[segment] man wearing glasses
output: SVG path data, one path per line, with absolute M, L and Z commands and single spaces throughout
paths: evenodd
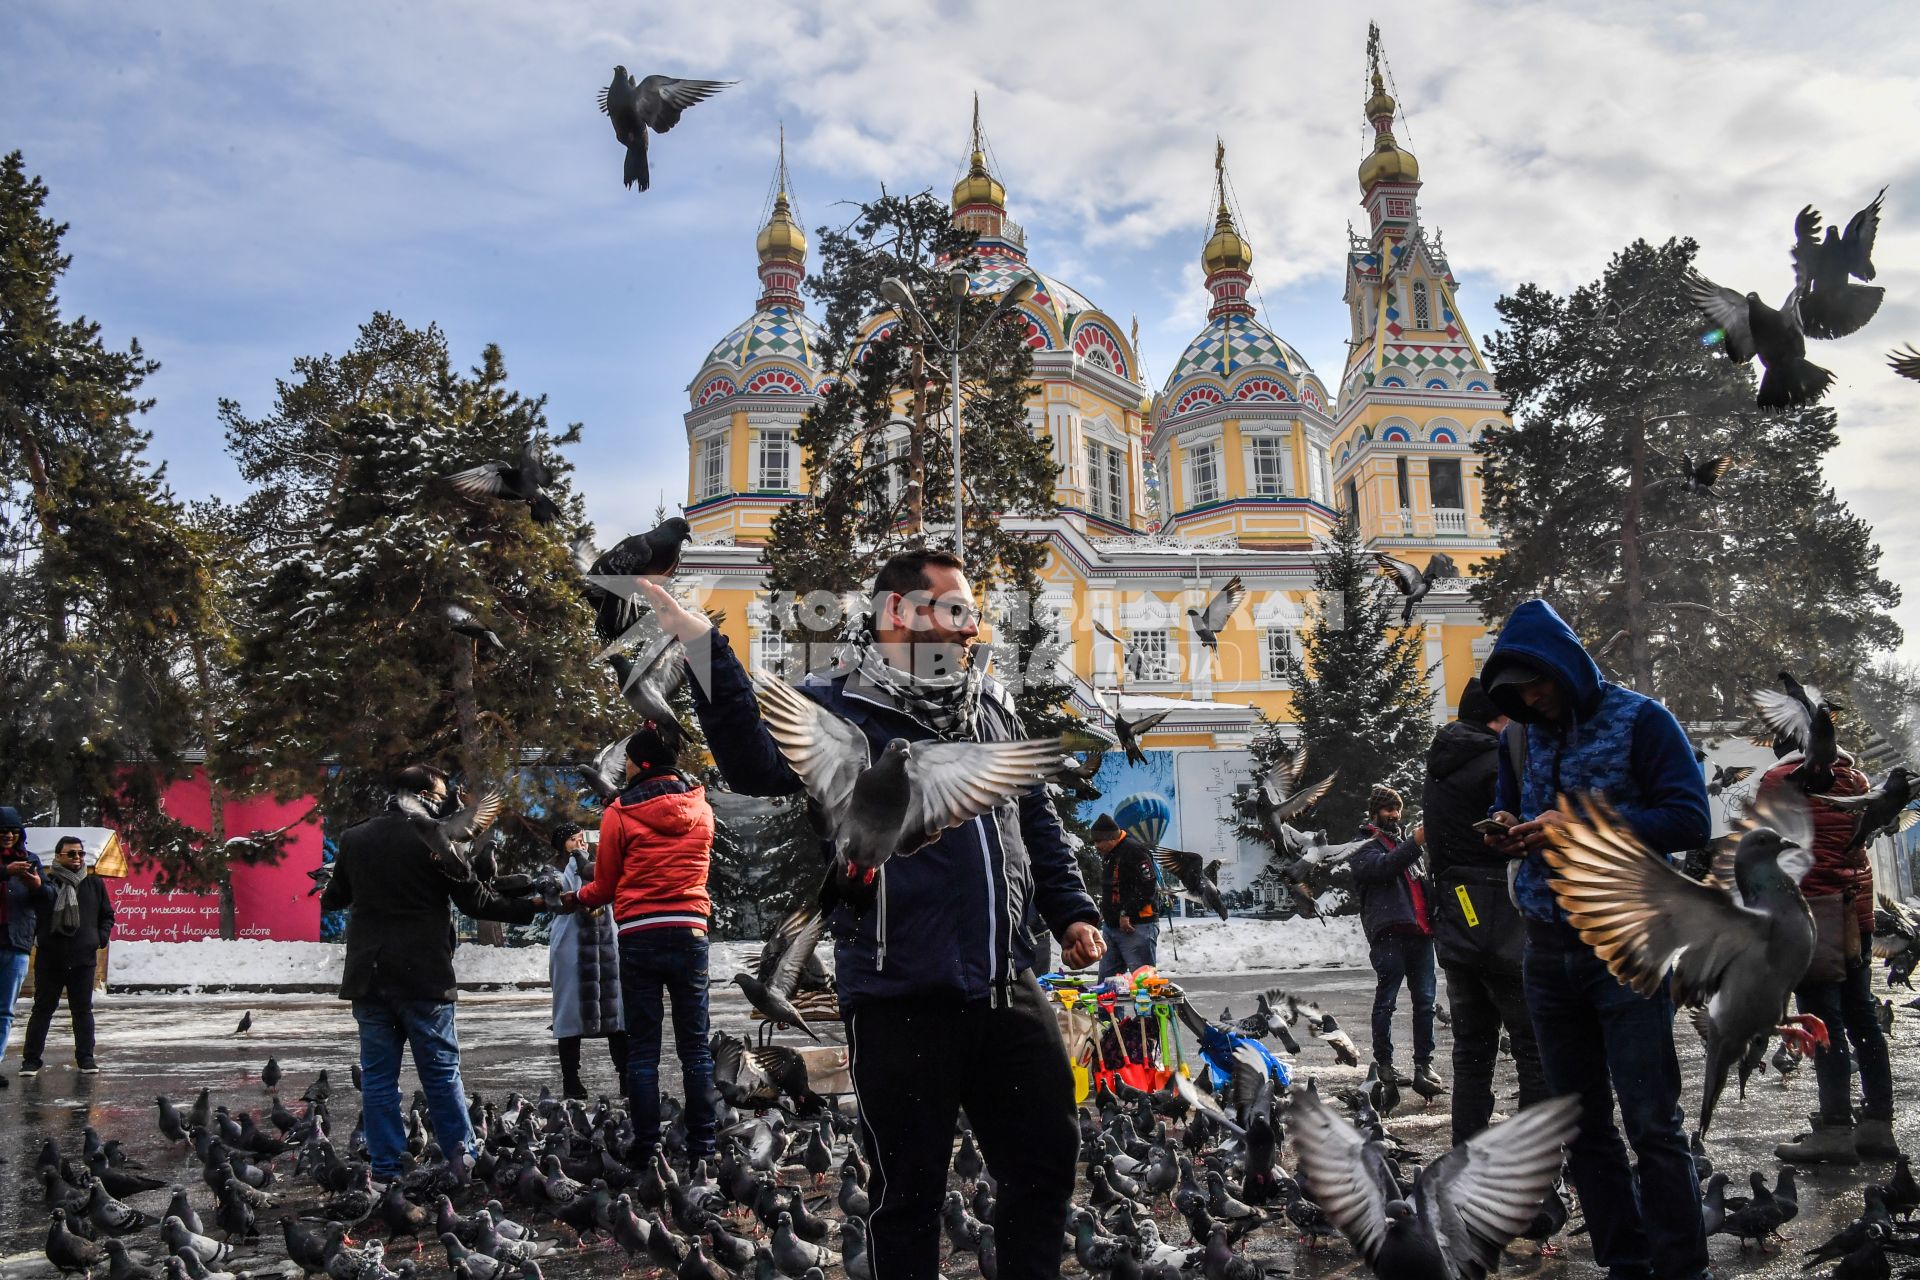
M 874 1275 L 929 1280 L 938 1273 L 940 1218 L 957 1114 L 963 1107 L 999 1192 L 994 1223 L 1001 1280 L 1057 1277 L 1077 1145 L 1071 1073 L 1052 1010 L 1034 979 L 1031 931 L 1039 920 L 1060 940 L 1068 967 L 1089 966 L 1103 955 L 1099 912 L 1087 893 L 1043 785 L 992 814 L 948 831 L 909 857 L 892 858 L 875 873 L 857 873 L 829 848 L 841 898 L 828 922 L 836 943 L 836 986 L 848 1033 L 850 1068 L 874 1173 L 868 1247 Z M 891 740 L 1003 741 L 1024 738 L 1010 694 L 972 658 L 980 617 L 960 560 L 947 552 L 921 550 L 896 555 L 877 574 L 867 628 L 839 670 L 805 677 L 799 691 L 864 731 L 875 759 Z M 760 720 L 752 684 L 723 636 L 649 582 L 641 587 L 668 632 L 686 642 L 694 672 L 694 704 L 719 767 L 734 790 L 757 795 L 791 794 L 803 789 Z
M 23 1048 L 22 1077 L 39 1074 L 51 1021 L 64 993 L 71 1018 L 76 1066 L 81 1074 L 96 1074 L 94 1017 L 92 1003 L 97 951 L 108 942 L 114 919 L 109 897 L 101 878 L 88 874 L 83 842 L 75 836 L 60 837 L 44 880 L 53 897 L 39 909 L 36 928 L 35 995 Z

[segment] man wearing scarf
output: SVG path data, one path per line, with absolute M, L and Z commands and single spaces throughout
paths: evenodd
M 96 973 L 96 954 L 109 938 L 114 918 L 109 896 L 100 878 L 87 873 L 84 844 L 78 837 L 64 836 L 56 844 L 52 864 L 46 869 L 46 884 L 53 894 L 51 905 L 40 908 L 36 932 L 35 997 L 23 1046 L 22 1077 L 33 1077 L 41 1071 L 45 1045 L 53 1015 L 65 995 L 72 1024 L 76 1067 L 83 1075 L 97 1072 L 92 997 Z
M 1056 1278 L 1078 1147 L 1072 1078 L 1052 1010 L 1033 978 L 1031 932 L 1041 920 L 1061 943 L 1067 967 L 1086 967 L 1101 958 L 1100 915 L 1085 888 L 1043 785 L 1026 794 L 873 872 L 857 872 L 831 846 L 823 848 L 836 901 L 828 922 L 835 940 L 836 982 L 866 1145 L 875 1165 L 867 1254 L 874 1274 L 902 1280 L 931 1280 L 938 1272 L 941 1210 L 958 1111 L 963 1107 L 999 1192 L 994 1219 L 1000 1280 Z M 867 629 L 840 670 L 805 677 L 798 690 L 862 731 L 875 758 L 894 739 L 996 741 L 1025 738 L 1008 693 L 975 657 L 979 615 L 960 560 L 946 552 L 918 550 L 893 557 L 876 576 Z M 728 786 L 747 795 L 792 794 L 803 789 L 761 722 L 752 684 L 723 636 L 651 583 L 642 584 L 665 629 L 687 643 L 697 713 Z

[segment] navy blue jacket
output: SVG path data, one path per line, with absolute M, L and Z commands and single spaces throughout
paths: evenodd
M 1683 728 L 1666 708 L 1651 698 L 1606 681 L 1571 629 L 1544 600 L 1521 604 L 1509 617 L 1481 673 L 1482 684 L 1505 713 L 1526 728 L 1525 776 L 1516 776 L 1509 737 L 1518 731 L 1510 725 L 1503 736 L 1494 806 L 1527 821 L 1556 806 L 1560 796 L 1601 793 L 1636 837 L 1656 854 L 1671 855 L 1704 845 L 1711 835 L 1711 818 L 1703 777 Z M 1543 724 L 1512 688 L 1493 689 L 1492 680 L 1518 657 L 1551 672 L 1572 698 L 1572 720 L 1565 725 Z M 1527 855 L 1514 879 L 1514 897 L 1529 920 L 1560 921 L 1564 919 L 1552 894 L 1545 859 L 1538 852 Z
M 1077 920 L 1099 925 L 1101 915 L 1087 892 L 1044 785 L 988 815 L 951 830 L 910 856 L 890 858 L 879 871 L 875 905 L 857 914 L 843 902 L 828 920 L 836 945 L 836 983 L 842 1008 L 889 997 L 957 996 L 965 1000 L 1004 1000 L 1012 979 L 1035 963 L 1030 938 L 1036 916 L 1058 937 Z M 731 790 L 748 795 L 788 795 L 804 789 L 760 719 L 750 679 L 722 633 L 711 631 L 688 648 L 695 672 L 709 657 L 707 682 L 691 681 L 694 705 L 713 755 Z M 864 731 L 874 757 L 893 739 L 926 740 L 937 735 L 883 698 L 866 693 L 851 673 L 806 676 L 798 690 Z M 1015 740 L 1024 736 L 1006 691 L 989 678 L 981 694 L 979 739 L 986 741 Z
M 1398 841 L 1370 825 L 1363 825 L 1362 832 L 1372 837 L 1348 859 L 1359 892 L 1362 927 L 1370 946 L 1390 932 L 1411 936 L 1431 935 L 1431 893 L 1423 888 L 1428 904 L 1426 927 L 1423 931 L 1414 906 L 1411 881 L 1413 865 L 1422 854 L 1422 846 L 1410 836 Z
M 17 848 L 9 860 L 30 862 L 40 878 L 40 888 L 31 888 L 27 881 L 17 876 L 6 876 L 4 889 L 6 912 L 4 933 L 0 935 L 0 950 L 30 952 L 35 946 L 37 919 L 41 911 L 50 910 L 55 900 L 54 890 L 47 883 L 45 867 L 36 854 Z

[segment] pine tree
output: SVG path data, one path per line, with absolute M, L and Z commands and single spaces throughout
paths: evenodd
M 1044 516 L 1051 508 L 1055 471 L 1047 444 L 1027 428 L 1032 360 L 1021 326 L 1009 319 L 992 322 L 994 298 L 953 298 L 946 281 L 950 265 L 970 262 L 975 235 L 954 228 L 948 208 L 928 192 L 900 198 L 883 192 L 841 230 L 820 229 L 822 271 L 808 279 L 808 290 L 825 304 L 820 357 L 833 374 L 831 388 L 803 420 L 796 435 L 806 458 L 808 494 L 776 515 L 767 550 L 769 589 L 802 597 L 819 590 L 843 597 L 861 590 L 889 555 L 911 546 L 951 545 L 952 473 L 945 361 L 915 325 L 902 318 L 883 336 L 862 344 L 859 334 L 883 303 L 878 290 L 883 279 L 898 278 L 912 286 L 938 335 L 952 335 L 956 317 L 972 344 L 963 357 L 963 460 L 969 502 L 965 557 L 976 592 L 1018 570 L 1017 541 L 991 515 Z M 905 417 L 905 447 L 897 454 L 889 447 L 888 431 Z M 822 638 L 796 625 L 789 634 L 800 643 L 816 643 Z
M 1311 751 L 1310 779 L 1337 772 L 1333 787 L 1316 808 L 1336 840 L 1365 816 L 1369 789 L 1378 782 L 1392 786 L 1410 798 L 1416 796 L 1420 765 L 1433 734 L 1432 703 L 1423 656 L 1422 629 L 1399 626 L 1400 599 L 1378 571 L 1353 521 L 1343 520 L 1325 545 L 1315 571 L 1316 600 L 1310 605 L 1300 653 L 1289 656 L 1285 663 L 1298 739 Z M 1286 752 L 1278 724 L 1257 733 L 1253 745 L 1256 781 Z M 1243 834 L 1272 843 L 1250 824 Z
M 305 793 L 325 778 L 327 813 L 351 820 L 371 808 L 393 769 L 416 760 L 451 764 L 473 788 L 504 784 L 521 762 L 591 749 L 616 735 L 621 721 L 616 683 L 590 660 L 599 647 L 565 540 L 580 526 L 580 505 L 559 449 L 578 440 L 578 424 L 558 434 L 548 427 L 543 400 L 511 391 L 499 349 L 487 346 L 480 367 L 456 374 L 435 329 L 406 331 L 374 322 L 405 353 L 400 370 L 371 369 L 375 393 L 330 396 L 320 372 L 345 365 L 325 358 L 296 365 L 301 382 L 283 383 L 273 425 L 292 423 L 329 452 L 325 465 L 314 467 L 301 449 L 248 438 L 248 423 L 235 411 L 228 416 L 238 453 L 260 460 L 255 481 L 299 518 L 252 526 L 276 562 L 252 594 L 241 649 L 246 694 L 223 732 L 244 764 L 284 794 Z M 444 477 L 481 462 L 511 458 L 531 440 L 557 476 L 548 492 L 563 514 L 553 525 L 535 524 L 524 504 L 470 500 L 453 491 Z M 466 607 L 499 637 L 500 647 L 452 631 L 442 611 L 449 603 Z M 548 810 L 555 796 L 549 783 L 528 776 L 519 807 Z M 545 857 L 536 844 L 527 844 L 524 858 Z M 303 423 L 298 412 L 307 404 L 319 405 Z
M 107 348 L 97 322 L 63 317 L 56 287 L 72 259 L 60 249 L 67 227 L 45 215 L 48 191 L 15 151 L 0 161 L 0 690 L 0 791 L 31 816 L 44 812 L 66 825 L 105 821 L 122 828 L 138 856 L 155 824 L 165 822 L 157 800 L 167 781 L 180 773 L 194 739 L 194 691 L 183 675 L 183 638 L 203 615 L 201 581 L 184 510 L 146 455 L 149 438 L 133 421 L 152 404 L 139 393 L 156 366 L 133 340 L 123 352 Z
M 1496 304 L 1506 326 L 1488 345 L 1498 382 L 1511 399 L 1515 427 L 1480 442 L 1486 515 L 1499 526 L 1504 553 L 1476 567 L 1475 594 L 1489 618 L 1498 620 L 1524 599 L 1543 595 L 1567 619 L 1605 670 L 1640 691 L 1662 697 L 1683 720 L 1737 720 L 1749 714 L 1744 691 L 1783 667 L 1822 686 L 1844 686 L 1875 651 L 1896 646 L 1901 632 L 1888 614 L 1900 592 L 1882 577 L 1871 529 L 1835 497 L 1821 475 L 1821 461 L 1836 443 L 1836 414 L 1827 408 L 1758 409 L 1751 369 L 1733 365 L 1701 335 L 1706 326 L 1683 289 L 1697 246 L 1689 239 L 1656 247 L 1639 240 L 1614 256 L 1600 279 L 1563 296 L 1528 283 Z M 1685 461 L 1725 455 L 1735 464 L 1708 497 L 1686 491 Z

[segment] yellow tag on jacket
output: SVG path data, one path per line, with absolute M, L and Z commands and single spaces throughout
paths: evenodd
M 1466 885 L 1457 885 L 1455 892 L 1467 924 L 1470 928 L 1478 926 L 1479 921 Z

